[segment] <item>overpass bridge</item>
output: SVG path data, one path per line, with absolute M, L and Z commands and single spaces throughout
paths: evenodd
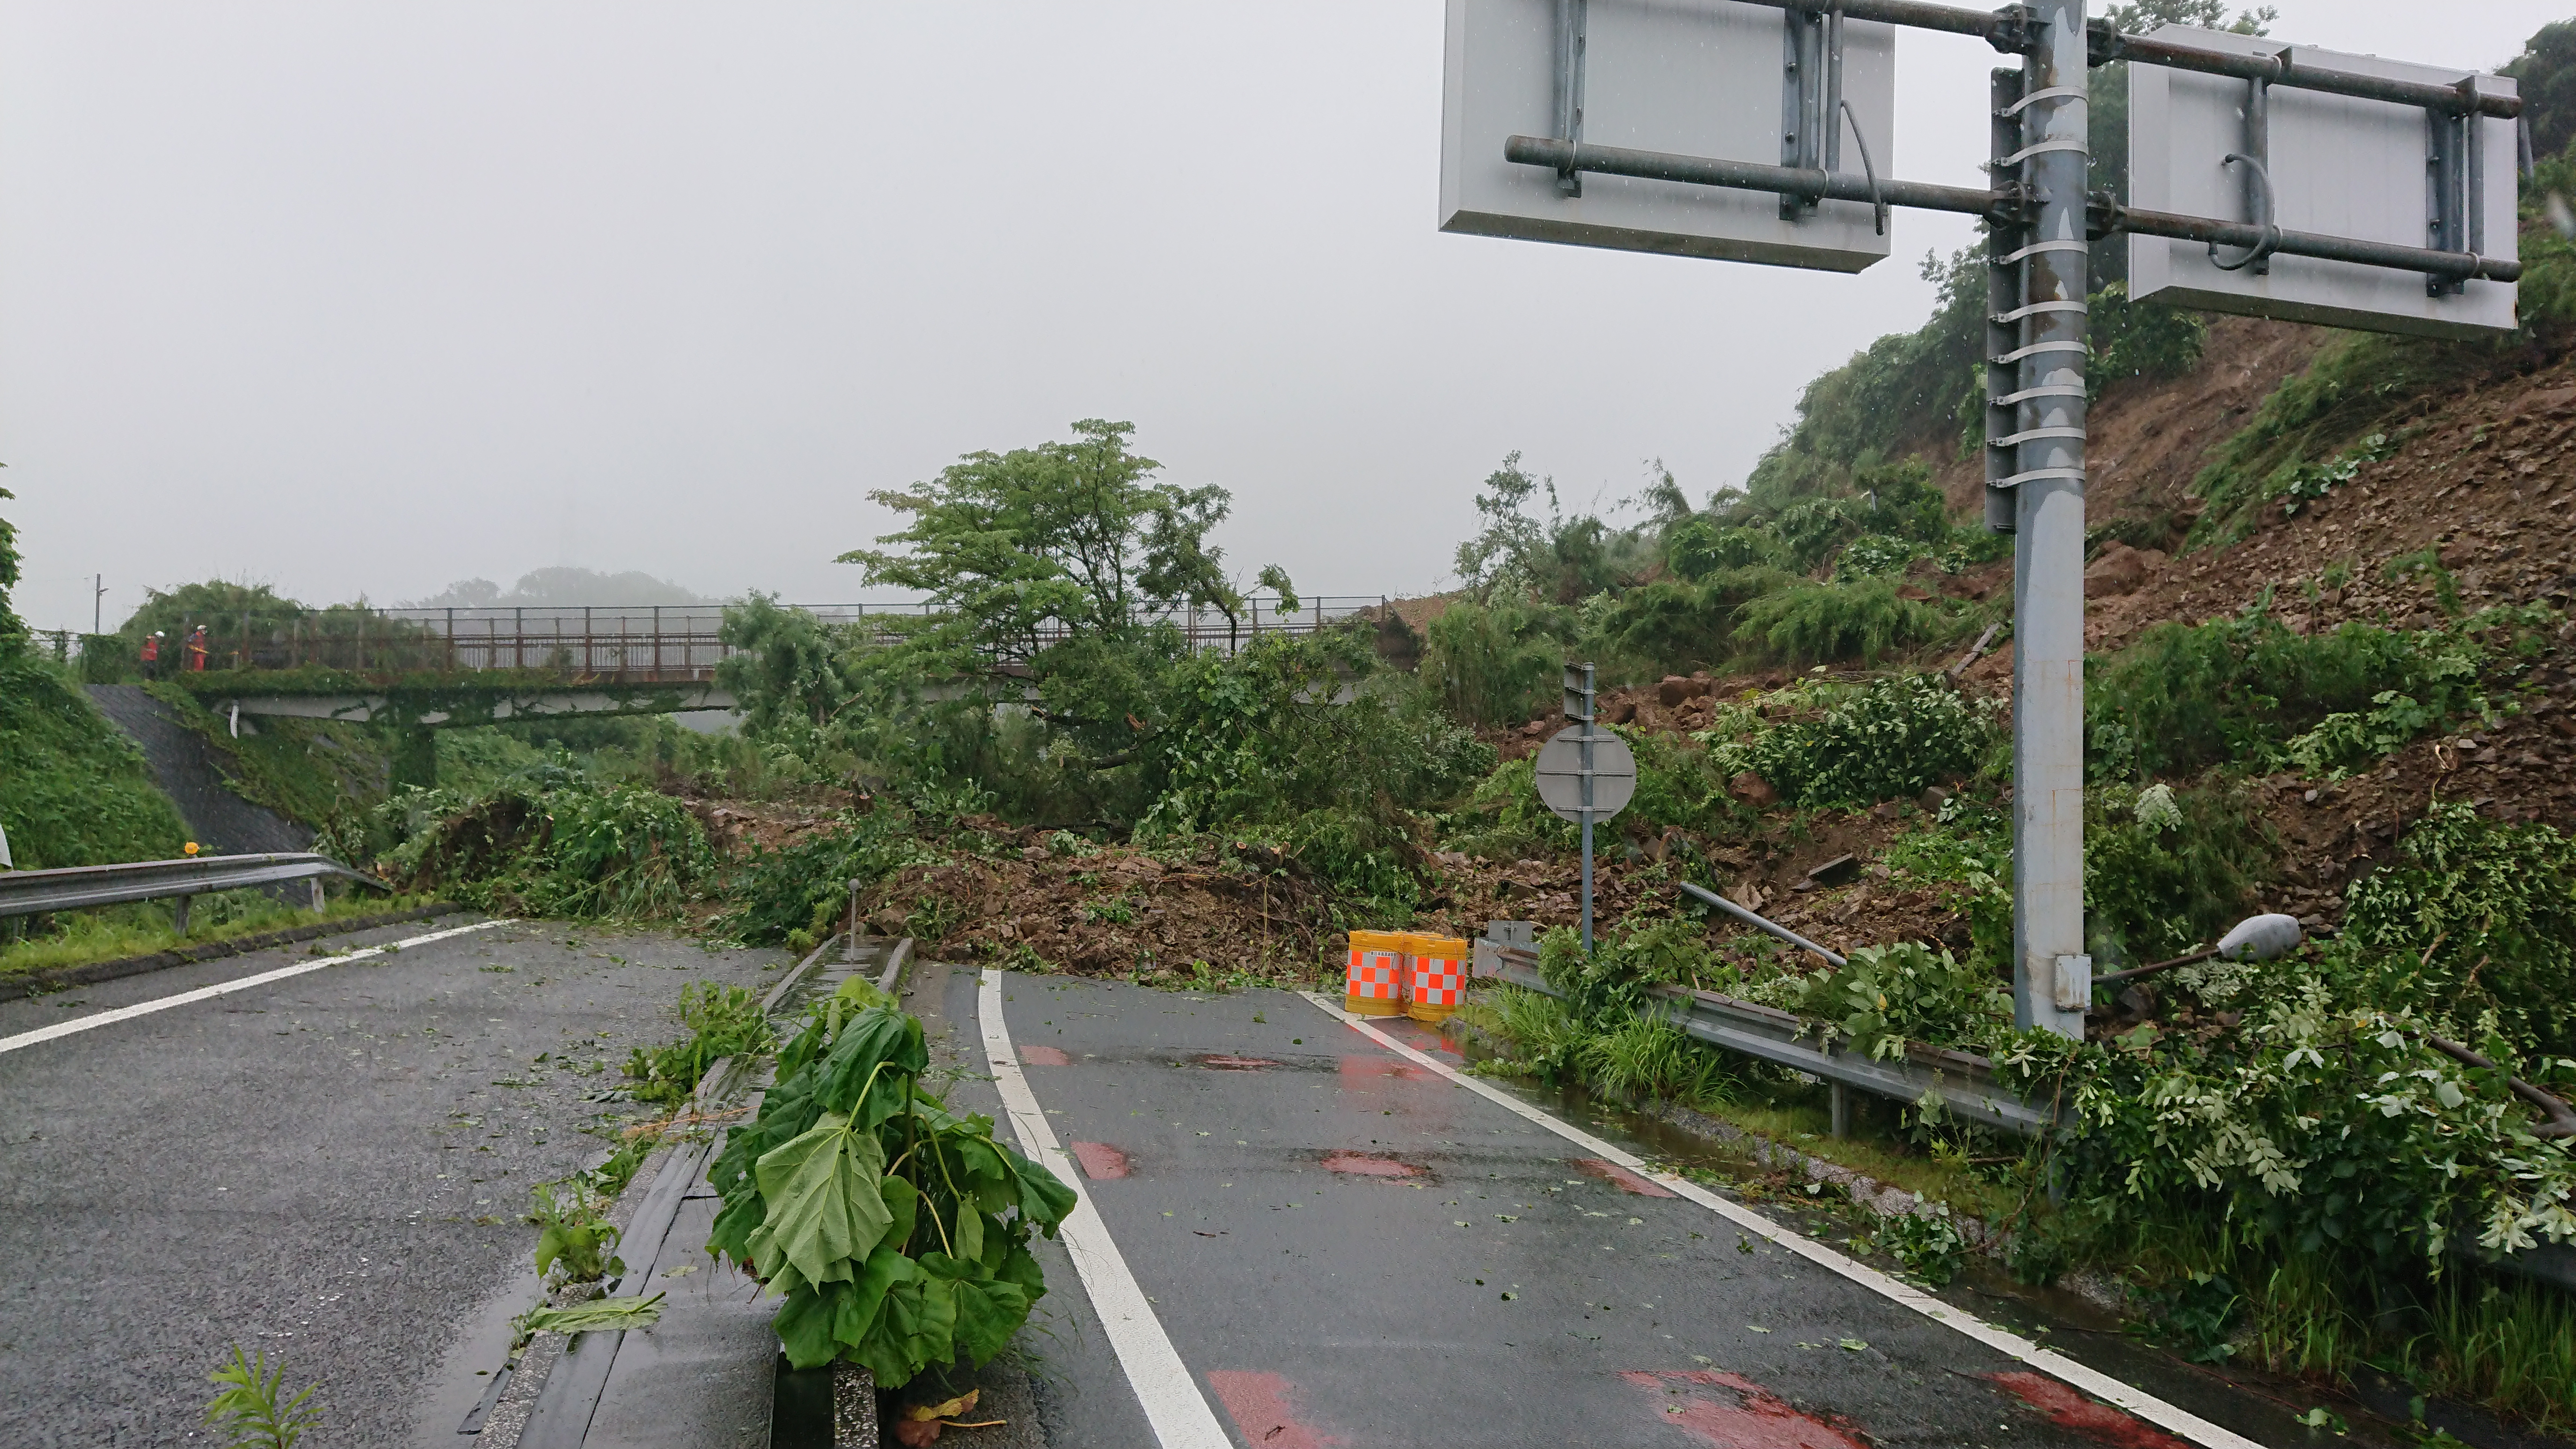
M 723 636 L 727 605 L 399 608 L 335 607 L 281 615 L 191 618 L 163 644 L 159 666 L 235 727 L 266 716 L 380 723 L 411 730 L 563 715 L 608 716 L 735 709 L 739 701 L 717 681 L 718 666 L 740 650 Z M 1263 634 L 1314 632 L 1354 618 L 1385 618 L 1385 596 L 1312 598 L 1287 611 L 1276 598 L 1250 600 L 1236 619 L 1211 609 L 1147 607 L 1138 622 L 1169 624 L 1195 648 L 1233 651 Z M 810 617 L 863 646 L 889 646 L 938 610 L 934 604 L 779 605 Z M 1040 631 L 1038 645 L 1064 637 Z

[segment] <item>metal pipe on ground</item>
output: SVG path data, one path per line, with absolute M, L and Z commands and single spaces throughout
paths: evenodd
M 1682 891 L 1696 899 L 1798 948 L 1811 952 L 1838 968 L 1846 965 L 1846 958 L 1722 896 L 1687 881 L 1678 883 Z

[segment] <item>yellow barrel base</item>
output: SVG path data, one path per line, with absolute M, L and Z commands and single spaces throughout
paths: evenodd
M 1413 1004 L 1407 1007 L 1405 1014 L 1417 1021 L 1428 1023 L 1438 1023 L 1453 1015 L 1458 1008 L 1454 1005 L 1435 1005 Z
M 1401 1015 L 1405 1009 L 1402 1004 L 1384 999 L 1374 998 L 1346 997 L 1345 1010 L 1351 1014 L 1360 1016 L 1377 1017 Z

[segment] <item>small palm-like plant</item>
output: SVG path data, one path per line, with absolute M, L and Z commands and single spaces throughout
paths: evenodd
M 249 1358 L 234 1344 L 230 1364 L 210 1375 L 210 1381 L 223 1387 L 205 1409 L 204 1421 L 226 1433 L 228 1449 L 291 1449 L 304 1434 L 319 1423 L 319 1412 L 306 1403 L 319 1384 L 311 1385 L 281 1403 L 283 1364 L 271 1369 L 263 1352 Z

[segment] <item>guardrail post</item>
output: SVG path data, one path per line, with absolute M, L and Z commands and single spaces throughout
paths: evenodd
M 1850 1136 L 1851 1107 L 1849 1089 L 1846 1084 L 1838 1081 L 1830 1083 L 1830 1135 L 1838 1140 Z
M 317 915 L 327 913 L 327 894 L 324 880 L 319 875 L 310 879 L 310 892 L 311 908 Z
M 174 898 L 173 928 L 176 935 L 184 937 L 188 934 L 191 897 L 187 895 L 180 895 Z

